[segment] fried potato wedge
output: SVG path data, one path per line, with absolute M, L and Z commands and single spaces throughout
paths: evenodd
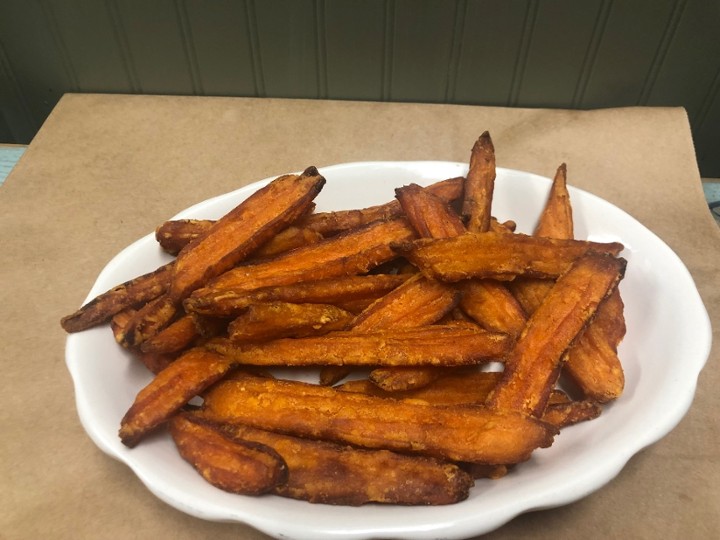
M 232 439 L 214 426 L 192 415 L 181 414 L 174 417 L 169 421 L 169 430 L 181 456 L 197 470 L 204 479 L 214 486 L 232 493 L 250 495 L 265 494 L 288 480 L 288 468 L 282 457 L 272 447 L 253 441 Z
M 390 245 L 407 241 L 414 237 L 414 232 L 405 219 L 395 219 L 388 221 L 375 222 L 365 227 L 325 239 L 315 244 L 296 249 L 263 262 L 238 266 L 208 283 L 207 288 L 216 290 L 223 289 L 243 290 L 247 291 L 269 286 L 286 285 L 307 281 L 314 281 L 336 277 L 363 274 L 382 263 L 393 259 L 396 255 Z M 199 297 L 205 293 L 202 289 L 196 292 Z
M 190 400 L 228 373 L 233 367 L 233 362 L 227 358 L 200 348 L 196 348 L 188 351 L 167 366 L 145 387 L 137 395 L 132 405 L 122 419 L 119 434 L 122 442 L 129 447 L 134 447 L 146 435 L 165 422 Z
M 144 342 L 157 334 L 178 317 L 180 311 L 175 301 L 165 294 L 146 304 L 130 316 L 123 326 L 116 331 L 115 336 L 119 344 L 126 348 L 131 349 L 141 347 Z
M 583 394 L 586 399 L 600 403 L 604 403 L 617 398 L 622 394 L 625 382 L 624 372 L 618 354 L 618 346 L 624 337 L 626 328 L 623 312 L 624 307 L 618 288 L 600 306 L 593 320 L 575 343 L 569 349 L 563 370 Z
M 299 222 L 299 226 L 315 231 L 325 236 L 331 235 L 361 227 L 376 221 L 395 219 L 403 215 L 403 210 L 398 200 L 392 200 L 385 204 L 361 209 L 339 211 L 311 214 Z M 425 189 L 446 203 L 450 202 L 461 197 L 463 192 L 464 178 L 458 177 L 433 183 Z
M 422 326 L 434 323 L 439 320 L 455 307 L 460 299 L 460 293 L 447 284 L 428 279 L 420 274 L 416 274 L 399 286 L 377 300 L 355 318 L 352 324 L 352 331 L 362 333 L 394 328 L 408 328 Z
M 155 229 L 155 238 L 162 249 L 172 255 L 176 255 L 188 244 L 192 241 L 208 232 L 215 222 L 214 220 L 184 219 L 170 220 L 164 222 Z
M 406 217 L 421 238 L 439 238 L 456 236 L 466 232 L 465 226 L 459 216 L 450 210 L 447 202 L 434 195 L 427 189 L 415 184 L 411 184 L 395 190 L 396 197 L 400 204 Z
M 488 279 L 462 281 L 458 286 L 462 293 L 459 305 L 462 311 L 487 330 L 503 332 L 517 338 L 524 328 L 527 320 L 527 316 L 521 305 L 504 284 Z
M 574 238 L 574 224 L 569 193 L 567 189 L 567 168 L 565 162 L 558 167 L 552 183 L 548 198 L 544 207 L 532 236 L 563 239 L 569 239 Z
M 114 315 L 128 308 L 137 307 L 164 294 L 169 288 L 174 265 L 174 261 L 160 267 L 154 271 L 125 282 L 94 298 L 75 312 L 61 319 L 61 326 L 65 331 L 70 333 L 83 331 L 94 326 L 108 322 Z
M 284 381 L 247 376 L 240 379 L 222 381 L 206 394 L 202 411 L 208 418 L 221 422 L 236 422 L 263 429 L 278 431 L 298 436 L 323 439 L 370 448 L 383 448 L 399 452 L 418 453 L 448 460 L 493 464 L 509 464 L 527 460 L 535 448 L 550 446 L 556 430 L 542 422 L 522 414 L 493 410 L 483 407 L 445 407 L 392 400 L 340 391 L 327 387 L 294 381 Z
M 230 269 L 308 211 L 309 206 L 325 184 L 325 179 L 312 166 L 300 175 L 286 175 L 278 178 L 256 192 L 212 225 L 210 229 L 183 248 L 176 259 L 169 294 L 177 303 L 206 282 Z
M 454 368 L 446 371 L 434 381 L 422 387 L 404 391 L 385 391 L 368 379 L 360 379 L 346 382 L 335 388 L 341 391 L 354 392 L 389 399 L 398 399 L 424 402 L 430 405 L 482 405 L 501 379 L 503 372 L 470 371 Z M 561 429 L 570 425 L 598 417 L 601 412 L 600 406 L 590 401 L 571 401 L 563 391 L 555 389 L 551 394 L 545 411 L 541 418 L 545 422 Z
M 512 342 L 508 335 L 452 326 L 433 325 L 428 327 L 394 330 L 371 333 L 359 333 L 352 331 L 339 331 L 316 337 L 277 339 L 269 342 L 244 344 L 221 338 L 210 339 L 204 346 L 241 364 L 264 366 L 306 366 L 329 365 L 362 366 L 438 365 L 443 366 L 471 365 L 499 359 L 509 351 Z
M 287 481 L 273 488 L 273 493 L 286 497 L 308 501 L 314 503 L 357 506 L 369 503 L 412 505 L 438 505 L 451 504 L 466 499 L 474 482 L 471 476 L 456 465 L 423 456 L 410 456 L 385 450 L 362 449 L 326 441 L 308 439 L 255 428 L 236 423 L 220 425 L 220 429 L 234 440 L 261 444 L 272 448 L 286 461 L 289 472 Z
M 405 275 L 378 274 L 357 276 L 353 275 L 320 280 L 295 283 L 285 285 L 264 287 L 249 291 L 242 289 L 217 289 L 206 288 L 191 295 L 183 304 L 186 311 L 203 315 L 219 317 L 231 317 L 239 315 L 249 306 L 261 302 L 274 302 L 309 303 L 330 304 L 342 306 L 355 301 L 373 301 L 387 293 L 406 281 L 411 276 Z
M 468 173 L 466 178 L 463 199 L 462 213 L 467 219 L 467 230 L 471 232 L 487 232 L 490 228 L 491 210 L 496 172 L 495 150 L 489 132 L 486 131 L 480 135 L 472 148 Z
M 192 315 L 186 314 L 179 318 L 151 337 L 144 341 L 140 347 L 141 351 L 145 353 L 164 354 L 177 352 L 189 347 L 200 335 L 194 319 Z
M 440 280 L 453 282 L 471 278 L 511 279 L 519 275 L 527 275 L 535 277 L 556 277 L 563 273 L 575 260 L 587 253 L 595 253 L 617 255 L 621 252 L 624 246 L 617 242 L 603 243 L 587 241 L 538 238 L 515 233 L 511 235 L 500 233 L 487 232 L 485 233 L 468 233 L 454 238 L 436 239 L 422 239 L 396 246 L 399 253 L 405 256 L 429 277 Z
M 234 341 L 262 341 L 279 338 L 291 337 L 295 338 L 326 334 L 331 331 L 342 330 L 348 327 L 353 319 L 354 315 L 333 305 L 321 304 L 299 304 L 284 302 L 269 302 L 265 303 L 256 303 L 248 307 L 246 311 L 231 322 L 228 327 L 229 338 Z
M 527 325 L 507 359 L 502 379 L 488 398 L 487 405 L 495 409 L 521 411 L 537 417 L 542 415 L 559 373 L 563 356 L 568 348 L 591 320 L 600 304 L 611 294 L 624 274 L 626 261 L 606 255 L 589 254 L 579 259 L 559 279 L 543 303 L 530 318 Z

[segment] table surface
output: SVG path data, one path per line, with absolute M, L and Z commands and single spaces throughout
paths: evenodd
M 181 513 L 155 498 L 126 467 L 101 453 L 85 434 L 76 415 L 72 384 L 64 362 L 64 334 L 57 321 L 83 301 L 100 270 L 117 252 L 183 208 L 262 178 L 314 165 L 373 160 L 468 160 L 470 146 L 481 131 L 490 130 L 496 147 L 498 165 L 551 176 L 559 163 L 568 162 L 571 184 L 604 198 L 632 215 L 666 242 L 689 268 L 715 327 L 720 315 L 720 288 L 716 277 L 720 262 L 720 230 L 707 210 L 685 111 L 673 108 L 634 108 L 597 111 L 542 110 L 401 103 L 374 103 L 295 100 L 70 94 L 62 99 L 0 189 L 0 221 L 5 257 L 2 267 L 2 365 L 7 399 L 1 413 L 4 434 L 0 457 L 4 489 L 0 491 L 0 535 L 4 538 L 154 538 L 266 538 L 244 525 L 206 522 Z M 521 515 L 485 538 L 553 538 L 602 537 L 655 538 L 708 538 L 720 535 L 720 432 L 715 411 L 720 410 L 718 347 L 714 347 L 700 378 L 692 409 L 669 435 L 632 458 L 615 480 L 572 505 Z

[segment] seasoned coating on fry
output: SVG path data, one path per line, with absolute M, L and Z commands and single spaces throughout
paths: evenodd
M 176 412 L 195 396 L 220 379 L 232 369 L 234 363 L 227 358 L 200 348 L 194 348 L 185 353 L 156 375 L 154 379 L 138 393 L 132 405 L 122 419 L 119 434 L 122 441 L 127 447 L 133 447 L 146 435 L 168 420 Z
M 214 426 L 190 415 L 181 415 L 172 418 L 169 423 L 169 430 L 181 456 L 188 462 L 211 484 L 225 491 L 238 494 L 257 495 L 267 493 L 277 486 L 286 483 L 288 476 L 288 467 L 280 455 L 272 448 L 261 443 L 242 440 L 233 440 Z
M 190 346 L 200 335 L 192 315 L 186 314 L 173 322 L 160 331 L 143 342 L 140 347 L 141 351 L 145 353 L 164 354 L 172 353 L 180 351 Z
M 264 287 L 250 291 L 242 289 L 214 289 L 206 288 L 191 295 L 183 304 L 187 311 L 210 316 L 227 317 L 237 316 L 249 306 L 255 303 L 279 301 L 283 302 L 332 304 L 342 306 L 354 301 L 375 300 L 406 281 L 411 276 L 402 275 L 376 274 L 378 275 L 344 276 L 322 280 L 294 283 L 286 285 Z
M 424 402 L 430 405 L 482 405 L 501 379 L 503 372 L 469 371 L 463 368 L 448 368 L 434 381 L 422 387 L 404 391 L 385 391 L 367 379 L 360 379 L 346 382 L 336 387 L 337 390 L 375 396 L 387 399 L 397 399 Z M 544 413 L 541 420 L 560 429 L 579 422 L 593 419 L 600 415 L 601 410 L 599 405 L 590 401 L 572 401 L 562 390 L 554 389 L 550 396 Z
M 305 213 L 325 183 L 325 179 L 312 166 L 301 175 L 286 175 L 278 178 L 256 192 L 212 225 L 208 231 L 183 248 L 176 259 L 169 294 L 174 301 L 179 302 L 188 296 L 191 292 L 237 264 Z
M 543 422 L 519 413 L 491 410 L 481 406 L 432 406 L 420 403 L 386 399 L 336 390 L 332 388 L 293 381 L 284 381 L 247 376 L 240 379 L 222 381 L 205 395 L 203 413 L 210 419 L 221 422 L 236 422 L 293 435 L 323 439 L 371 448 L 383 448 L 400 452 L 418 453 L 454 461 L 494 464 L 509 464 L 527 460 L 535 448 L 550 446 L 556 430 Z
M 472 148 L 468 173 L 466 178 L 463 199 L 462 213 L 467 219 L 467 230 L 471 232 L 487 232 L 490 228 L 491 210 L 496 172 L 495 152 L 493 143 L 488 131 L 480 135 Z
M 147 340 L 154 336 L 171 323 L 180 313 L 178 306 L 172 298 L 166 294 L 154 300 L 150 301 L 132 315 L 121 330 L 116 333 L 116 338 L 121 345 L 127 348 L 132 349 L 139 347 Z
M 322 304 L 299 304 L 284 302 L 255 303 L 248 307 L 246 311 L 231 322 L 228 327 L 228 333 L 231 340 L 236 341 L 260 341 L 279 338 L 290 337 L 294 338 L 325 334 L 331 331 L 344 329 L 348 327 L 354 317 L 351 313 L 332 305 Z
M 511 235 L 500 233 L 486 232 L 488 233 L 468 233 L 454 238 L 436 239 L 420 239 L 396 247 L 400 254 L 404 255 L 430 277 L 440 280 L 453 282 L 471 278 L 511 279 L 519 275 L 527 275 L 535 277 L 556 277 L 563 273 L 576 259 L 587 253 L 596 253 L 618 255 L 624 246 L 617 242 L 604 243 L 587 241 L 538 238 L 515 233 Z
M 293 366 L 311 366 L 322 365 L 371 366 L 432 365 L 451 366 L 476 364 L 502 358 L 510 349 L 511 341 L 508 335 L 451 326 L 434 326 L 369 333 L 359 333 L 352 331 L 339 331 L 316 337 L 277 339 L 269 342 L 244 344 L 221 338 L 212 339 L 205 344 L 207 348 L 243 364 L 270 366 L 278 365 Z
M 236 423 L 220 424 L 220 429 L 235 440 L 257 442 L 272 448 L 287 462 L 289 473 L 287 481 L 275 487 L 273 493 L 283 496 L 315 503 L 358 506 L 369 503 L 412 505 L 440 505 L 456 503 L 466 498 L 474 482 L 471 476 L 456 465 L 423 456 L 409 456 L 385 450 L 368 450 L 325 441 L 307 439 L 255 428 Z
M 504 284 L 488 279 L 481 280 L 469 280 L 461 282 L 458 286 L 462 293 L 459 306 L 462 310 L 480 325 L 488 330 L 503 332 L 517 338 L 524 328 L 527 320 L 527 316 L 521 305 Z
M 617 259 L 610 256 L 590 254 L 579 259 L 557 282 L 542 304 L 531 317 L 506 362 L 502 379 L 488 398 L 487 405 L 495 409 L 521 411 L 538 417 L 542 415 L 553 387 L 558 377 L 563 356 L 568 348 L 591 320 L 600 304 L 615 288 L 623 275 L 626 263 L 625 259 Z
M 408 220 L 421 238 L 439 238 L 456 236 L 466 232 L 465 226 L 459 216 L 450 210 L 448 204 L 433 194 L 428 190 L 416 184 L 411 184 L 395 190 L 396 196 Z
M 569 193 L 567 189 L 567 171 L 566 164 L 562 163 L 558 168 L 551 186 L 550 192 L 548 198 L 535 229 L 533 235 L 539 237 L 566 239 L 570 239 L 574 237 L 574 224 L 572 214 L 572 208 Z
M 602 404 L 618 397 L 623 393 L 625 381 L 623 369 L 617 354 L 617 349 L 625 334 L 626 328 L 623 312 L 624 306 L 618 288 L 600 305 L 593 320 L 575 343 L 569 349 L 563 370 L 581 391 L 585 398 Z
M 398 200 L 392 200 L 387 203 L 367 208 L 312 214 L 300 221 L 299 226 L 306 227 L 326 236 L 364 226 L 375 221 L 394 219 L 403 215 L 403 211 Z M 425 189 L 447 203 L 462 197 L 464 178 L 456 177 L 431 184 Z
M 361 333 L 393 328 L 407 328 L 423 326 L 434 323 L 439 320 L 455 307 L 460 299 L 460 294 L 449 285 L 426 278 L 420 274 L 416 274 L 399 286 L 377 300 L 355 318 L 352 324 L 352 330 Z
M 188 244 L 195 239 L 209 231 L 215 221 L 211 220 L 187 219 L 180 219 L 176 220 L 169 220 L 164 222 L 156 228 L 155 237 L 162 249 L 172 255 L 176 255 Z
M 318 243 L 296 249 L 266 261 L 238 266 L 208 283 L 207 289 L 228 289 L 249 291 L 269 286 L 286 285 L 307 281 L 315 281 L 335 277 L 363 274 L 382 263 L 392 259 L 396 256 L 390 244 L 408 241 L 416 235 L 405 219 L 394 219 L 389 221 L 374 222 L 367 226 L 323 240 Z M 205 294 L 202 289 L 193 294 L 199 296 Z
M 137 307 L 164 294 L 169 287 L 174 263 L 174 261 L 160 267 L 154 271 L 125 282 L 101 294 L 90 301 L 75 312 L 61 319 L 61 326 L 65 331 L 70 333 L 83 331 L 94 326 L 108 322 L 114 315 L 130 307 Z
M 390 367 L 376 367 L 369 374 L 368 379 L 378 388 L 389 392 L 410 390 L 424 387 L 443 375 L 447 368 L 440 366 L 392 366 Z

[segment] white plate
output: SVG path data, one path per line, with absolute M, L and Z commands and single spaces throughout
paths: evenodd
M 620 399 L 606 408 L 599 419 L 563 430 L 551 448 L 540 450 L 506 477 L 496 481 L 479 480 L 466 501 L 455 505 L 434 507 L 404 507 L 372 505 L 357 508 L 319 505 L 272 496 L 254 498 L 228 494 L 209 485 L 179 456 L 168 436 L 158 433 L 130 451 L 117 439 L 118 424 L 139 390 L 152 379 L 150 374 L 117 346 L 107 325 L 67 337 L 66 362 L 74 380 L 79 417 L 88 434 L 103 451 L 128 465 L 152 492 L 175 508 L 203 519 L 243 522 L 275 537 L 319 540 L 331 538 L 355 539 L 385 537 L 413 539 L 464 538 L 493 530 L 522 512 L 566 504 L 589 494 L 613 478 L 633 454 L 664 436 L 679 422 L 691 404 L 698 376 L 709 354 L 711 335 L 709 318 L 688 271 L 672 250 L 650 231 L 618 208 L 591 194 L 570 187 L 577 238 L 604 241 L 620 241 L 627 247 L 622 255 L 628 260 L 628 270 L 620 289 L 626 304 L 627 335 L 619 350 L 626 374 L 626 390 Z M 321 170 L 329 182 L 316 200 L 318 211 L 364 207 L 392 200 L 395 188 L 413 181 L 422 185 L 466 173 L 466 164 L 446 162 L 368 162 L 330 166 Z M 492 212 L 501 220 L 514 219 L 520 232 L 531 232 L 549 191 L 550 179 L 519 171 L 498 169 Z M 158 267 L 170 258 L 158 248 L 152 233 L 134 243 L 115 257 L 100 274 L 87 300 L 119 283 Z M 175 218 L 218 218 L 265 183 L 268 179 L 199 204 L 178 214 Z

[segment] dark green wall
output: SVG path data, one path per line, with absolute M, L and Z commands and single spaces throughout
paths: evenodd
M 689 114 L 703 176 L 720 176 L 720 0 L 424 0 L 0 0 L 0 142 L 28 143 L 64 92 L 98 92 L 314 98 L 433 102 L 532 107 L 592 108 L 641 105 L 684 106 Z

